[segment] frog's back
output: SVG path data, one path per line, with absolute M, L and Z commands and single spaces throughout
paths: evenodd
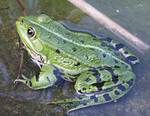
M 118 54 L 117 54 L 115 50 L 110 47 L 108 42 L 101 40 L 92 35 L 85 33 L 76 32 L 69 30 L 66 28 L 61 24 L 57 22 L 47 18 L 47 20 L 46 21 L 42 19 L 44 17 L 38 17 L 38 21 L 32 21 L 33 25 L 38 27 L 37 28 L 40 30 L 39 33 L 40 39 L 46 44 L 49 46 L 54 48 L 55 49 L 59 49 L 60 52 L 64 52 L 66 54 L 70 55 L 81 62 L 85 64 L 87 64 L 91 66 L 98 66 L 104 63 L 104 62 L 107 64 L 112 63 L 112 60 L 118 61 L 117 60 L 121 61 L 121 56 Z

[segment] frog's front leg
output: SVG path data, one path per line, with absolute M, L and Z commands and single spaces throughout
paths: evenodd
M 34 76 L 30 79 L 29 79 L 23 75 L 22 76 L 23 79 L 16 79 L 15 82 L 21 82 L 25 84 L 29 87 L 36 90 L 39 89 L 41 89 L 49 87 L 53 85 L 54 85 L 54 84 L 57 80 L 57 79 L 54 73 L 55 68 L 51 65 L 46 65 L 46 64 L 41 67 L 40 75 L 39 73 L 38 77 Z

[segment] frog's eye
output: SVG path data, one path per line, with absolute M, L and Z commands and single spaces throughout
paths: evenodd
M 35 32 L 33 28 L 31 27 L 29 27 L 27 31 L 27 33 L 29 37 L 33 37 L 35 34 Z

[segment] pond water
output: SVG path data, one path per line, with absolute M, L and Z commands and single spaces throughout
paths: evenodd
M 24 0 L 23 3 L 25 7 L 24 11 L 21 8 L 16 2 L 16 0 L 0 0 L 0 115 L 7 116 L 7 115 L 16 116 L 32 115 L 33 116 L 46 116 L 50 115 L 55 116 L 62 116 L 67 115 L 60 107 L 56 106 L 50 106 L 41 103 L 55 99 L 62 99 L 65 97 L 69 97 L 73 95 L 73 88 L 71 84 L 62 80 L 54 87 L 43 90 L 37 91 L 33 91 L 21 84 L 15 87 L 13 83 L 17 75 L 19 69 L 20 53 L 17 43 L 19 38 L 17 34 L 15 26 L 15 22 L 18 17 L 23 15 L 23 12 L 27 12 L 27 15 L 36 15 L 44 13 L 56 20 L 63 22 L 68 28 L 79 31 L 87 31 L 99 35 L 103 35 L 115 38 L 117 39 L 117 37 L 103 27 L 74 7 L 69 3 L 65 0 Z M 68 115 L 73 116 L 120 116 L 118 115 L 127 116 L 149 116 L 150 114 L 150 61 L 150 52 L 146 51 L 145 53 L 141 54 L 136 51 L 130 46 L 127 45 L 141 60 L 140 64 L 134 67 L 134 71 L 137 77 L 135 86 L 133 88 L 127 95 L 115 102 L 102 105 L 94 106 L 86 108 L 72 112 Z M 146 43 L 150 46 L 150 30 L 150 14 L 149 16 L 150 8 L 149 6 L 150 2 L 149 0 L 126 0 L 122 1 L 118 0 L 87 0 L 88 2 L 127 29 L 132 33 L 142 39 Z M 22 72 L 30 74 L 35 67 L 31 62 L 28 55 L 24 51 L 24 60 Z

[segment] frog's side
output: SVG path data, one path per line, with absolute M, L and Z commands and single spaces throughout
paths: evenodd
M 103 39 L 101 40 L 89 34 L 77 32 L 70 31 L 60 24 L 52 20 L 46 15 L 41 15 L 37 17 L 35 16 L 20 17 L 16 23 L 17 29 L 22 41 L 26 47 L 27 51 L 31 54 L 33 60 L 38 64 L 41 69 L 40 73 L 38 77 L 33 76 L 30 80 L 23 75 L 23 79 L 18 79 L 15 81 L 23 82 L 31 88 L 36 90 L 46 88 L 54 85 L 57 80 L 57 77 L 54 71 L 58 70 L 61 72 L 61 76 L 66 80 L 71 81 L 76 81 L 75 85 L 75 89 L 79 95 L 79 97 L 62 100 L 54 102 L 50 102 L 52 103 L 61 105 L 67 109 L 73 110 L 93 105 L 106 103 L 117 99 L 121 97 L 127 93 L 134 84 L 135 76 L 130 65 L 128 64 L 134 64 L 138 62 L 138 59 L 125 49 L 122 44 L 118 44 L 109 38 Z M 40 56 L 37 60 L 36 56 Z M 128 60 L 127 64 L 124 60 Z

